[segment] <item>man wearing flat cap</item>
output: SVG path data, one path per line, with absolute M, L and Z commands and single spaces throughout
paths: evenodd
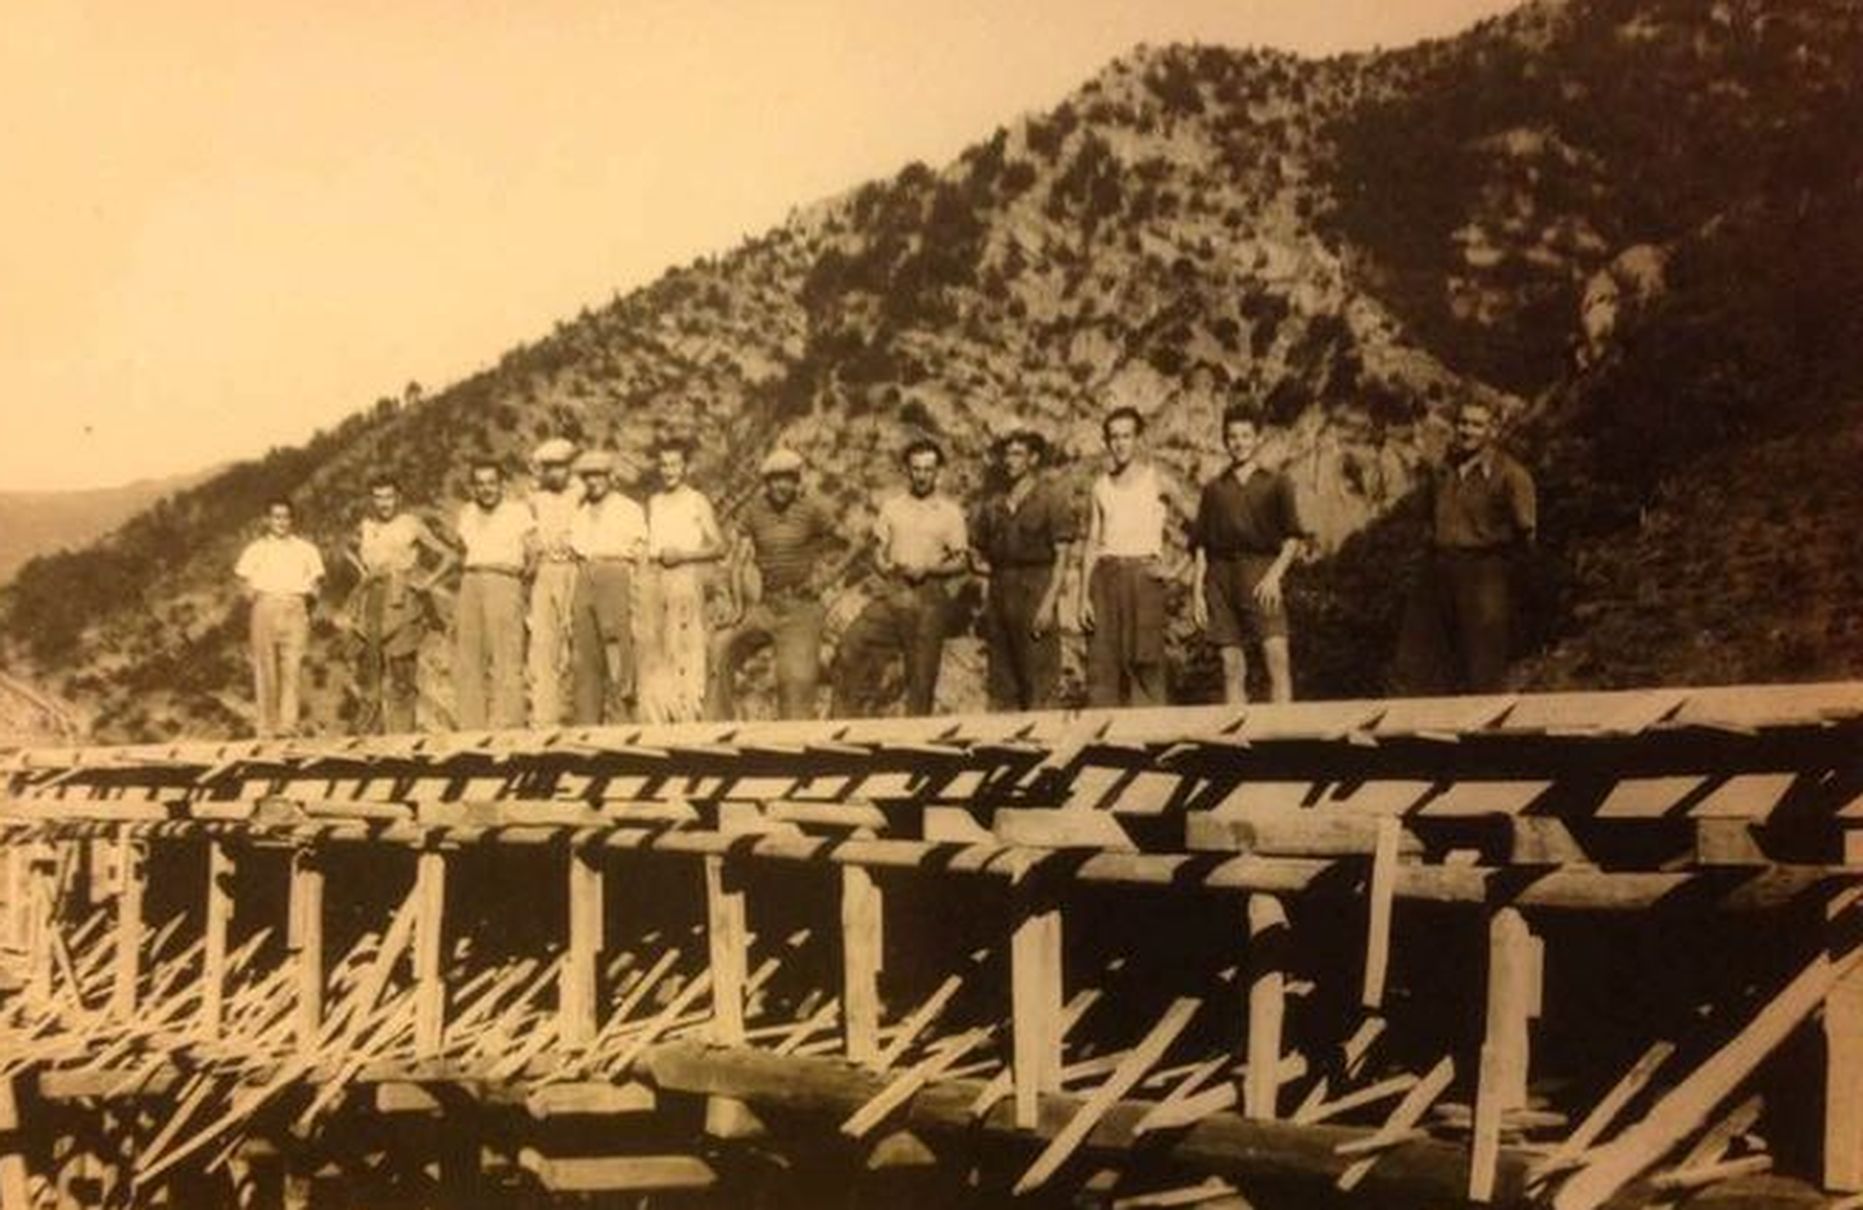
M 532 454 L 537 486 L 528 500 L 533 515 L 536 561 L 535 576 L 531 586 L 528 613 L 529 646 L 527 664 L 531 726 L 559 725 L 565 718 L 565 688 L 571 630 L 571 611 L 578 575 L 577 560 L 570 543 L 570 530 L 582 493 L 572 481 L 570 467 L 577 450 L 570 441 L 559 437 L 541 443 Z
M 648 542 L 646 513 L 636 501 L 613 489 L 614 458 L 605 451 L 587 451 L 577 458 L 572 469 L 583 484 L 583 497 L 571 522 L 569 543 L 579 562 L 572 609 L 573 722 L 583 726 L 627 721 L 635 680 L 633 625 L 635 574 Z
M 741 611 L 735 623 L 713 634 L 708 717 L 721 720 L 733 717 L 733 675 L 739 662 L 764 646 L 773 644 L 779 717 L 789 719 L 815 716 L 823 622 L 823 556 L 830 545 L 845 545 L 831 516 L 818 499 L 801 494 L 802 457 L 793 450 L 777 447 L 761 463 L 762 489 L 746 506 L 737 526 L 738 534 L 731 560 L 731 579 Z

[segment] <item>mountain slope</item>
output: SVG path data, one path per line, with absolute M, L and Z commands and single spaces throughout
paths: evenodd
M 106 736 L 239 729 L 245 692 L 228 569 L 265 495 L 290 491 L 311 533 L 335 553 L 372 469 L 398 470 L 412 498 L 454 506 L 469 457 L 491 453 L 515 466 L 544 434 L 618 448 L 630 462 L 663 429 L 700 436 L 697 478 L 728 509 L 749 490 L 756 458 L 779 435 L 809 455 L 817 489 L 860 531 L 905 439 L 923 431 L 949 443 L 953 490 L 975 492 L 990 438 L 1021 422 L 1050 434 L 1077 489 L 1091 473 L 1103 410 L 1127 402 L 1147 414 L 1160 459 L 1186 479 L 1215 471 L 1214 418 L 1238 392 L 1260 401 L 1328 556 L 1294 583 L 1301 690 L 1310 696 L 1378 690 L 1413 535 L 1399 507 L 1442 437 L 1440 416 L 1455 397 L 1482 393 L 1521 418 L 1520 451 L 1541 468 L 1548 506 L 1534 632 L 1560 656 L 1521 664 L 1527 684 L 1617 677 L 1610 622 L 1627 608 L 1617 579 L 1649 509 L 1672 508 L 1767 442 L 1794 443 L 1814 476 L 1844 452 L 1810 437 L 1863 391 L 1855 284 L 1863 270 L 1863 152 L 1853 131 L 1862 22 L 1853 0 L 1771 5 L 1734 0 L 1577 0 L 1532 5 L 1458 37 L 1385 54 L 1304 61 L 1274 51 L 1145 47 L 1115 62 L 1052 111 L 1005 126 L 938 171 L 919 165 L 798 212 L 779 229 L 580 315 L 429 400 L 377 406 L 301 449 L 278 451 L 181 495 L 90 550 L 29 565 L 5 598 L 7 645 L 30 672 L 93 708 Z M 1856 668 L 1842 643 L 1783 665 L 1761 643 L 1691 661 L 1686 635 L 1643 638 L 1641 668 L 1682 679 L 1833 675 Z M 338 726 L 350 707 L 333 624 L 322 620 L 314 638 L 311 716 Z M 1174 635 L 1182 692 L 1208 693 L 1208 655 Z M 951 706 L 971 704 L 973 651 L 960 647 L 943 695 Z M 1725 508 L 1768 510 L 1791 485 L 1764 483 Z M 1845 584 L 1854 545 L 1825 551 L 1824 585 Z M 1798 609 L 1790 592 L 1755 590 L 1756 616 Z M 1664 582 L 1637 593 L 1660 602 L 1689 588 Z
M 0 583 L 6 582 L 25 562 L 37 556 L 87 546 L 166 495 L 181 491 L 207 478 L 212 471 L 179 476 L 144 480 L 109 488 L 72 491 L 0 492 Z

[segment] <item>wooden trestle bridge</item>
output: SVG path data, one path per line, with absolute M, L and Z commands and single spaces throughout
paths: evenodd
M 1863 684 L 1107 712 L 26 750 L 0 756 L 4 900 L 0 936 L 0 1206 L 527 1205 L 576 1196 L 652 1205 L 1501 1205 L 1863 1205 L 1863 907 Z

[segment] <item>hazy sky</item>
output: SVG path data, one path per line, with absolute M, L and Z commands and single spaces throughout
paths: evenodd
M 1446 35 L 1511 4 L 1490 0 L 962 0 L 909 5 L 878 0 L 393 0 L 104 2 L 26 0 L 8 7 L 0 46 L 0 388 L 0 490 L 91 486 L 183 471 L 298 441 L 414 378 L 437 389 L 578 310 L 781 221 L 789 209 L 922 159 L 937 166 L 1015 115 L 1054 104 L 1110 59 L 1142 41 L 1268 44 L 1318 54 Z

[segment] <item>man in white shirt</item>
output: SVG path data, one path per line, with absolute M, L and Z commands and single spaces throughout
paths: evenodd
M 479 460 L 470 469 L 471 500 L 461 509 L 456 527 L 463 549 L 464 566 L 456 607 L 454 680 L 456 724 L 463 729 L 520 727 L 524 725 L 524 580 L 534 555 L 534 519 L 529 507 L 504 498 L 504 470 L 495 460 Z
M 577 452 L 572 442 L 559 437 L 544 441 L 532 453 L 538 481 L 528 501 L 535 527 L 536 561 L 530 591 L 528 619 L 529 639 L 527 678 L 530 692 L 530 718 L 533 726 L 554 726 L 564 721 L 566 673 L 570 664 L 571 614 L 579 573 L 576 556 L 570 544 L 570 530 L 583 494 L 572 480 L 570 466 Z
M 969 543 L 967 524 L 961 507 L 936 489 L 944 458 L 939 445 L 923 438 L 908 446 L 903 457 L 909 489 L 882 502 L 874 527 L 875 564 L 883 583 L 843 636 L 836 658 L 833 713 L 837 717 L 869 716 L 879 711 L 878 686 L 885 664 L 896 652 L 903 662 L 906 714 L 926 715 L 932 712 L 945 632 L 948 603 L 947 583 L 967 570 Z
M 431 613 L 428 592 L 450 573 L 457 560 L 453 550 L 440 541 L 417 513 L 402 510 L 399 483 L 387 475 L 370 480 L 368 511 L 360 523 L 355 545 L 346 553 L 360 576 L 348 610 L 360 647 L 355 677 L 361 702 L 356 729 L 362 733 L 407 733 L 415 730 L 419 655 Z M 424 573 L 421 567 L 423 550 L 434 557 L 434 565 Z
M 1120 407 L 1107 414 L 1101 427 L 1108 454 L 1107 467 L 1093 484 L 1087 537 L 1083 549 L 1081 623 L 1089 635 L 1087 665 L 1088 701 L 1091 706 L 1163 705 L 1166 701 L 1164 649 L 1166 583 L 1176 576 L 1165 567 L 1166 531 L 1173 506 L 1186 515 L 1183 488 L 1140 453 L 1144 420 L 1134 408 Z
M 583 484 L 583 498 L 571 522 L 570 544 L 579 561 L 572 616 L 573 721 L 580 726 L 626 721 L 636 679 L 633 628 L 635 573 L 648 545 L 647 517 L 639 503 L 612 488 L 613 458 L 606 452 L 589 450 L 576 459 L 574 470 Z
M 258 716 L 258 734 L 263 737 L 294 734 L 299 720 L 299 676 L 309 634 L 309 605 L 325 572 L 317 547 L 293 533 L 293 508 L 288 500 L 275 499 L 266 504 L 265 532 L 243 549 L 235 568 L 250 604 L 250 638 Z

